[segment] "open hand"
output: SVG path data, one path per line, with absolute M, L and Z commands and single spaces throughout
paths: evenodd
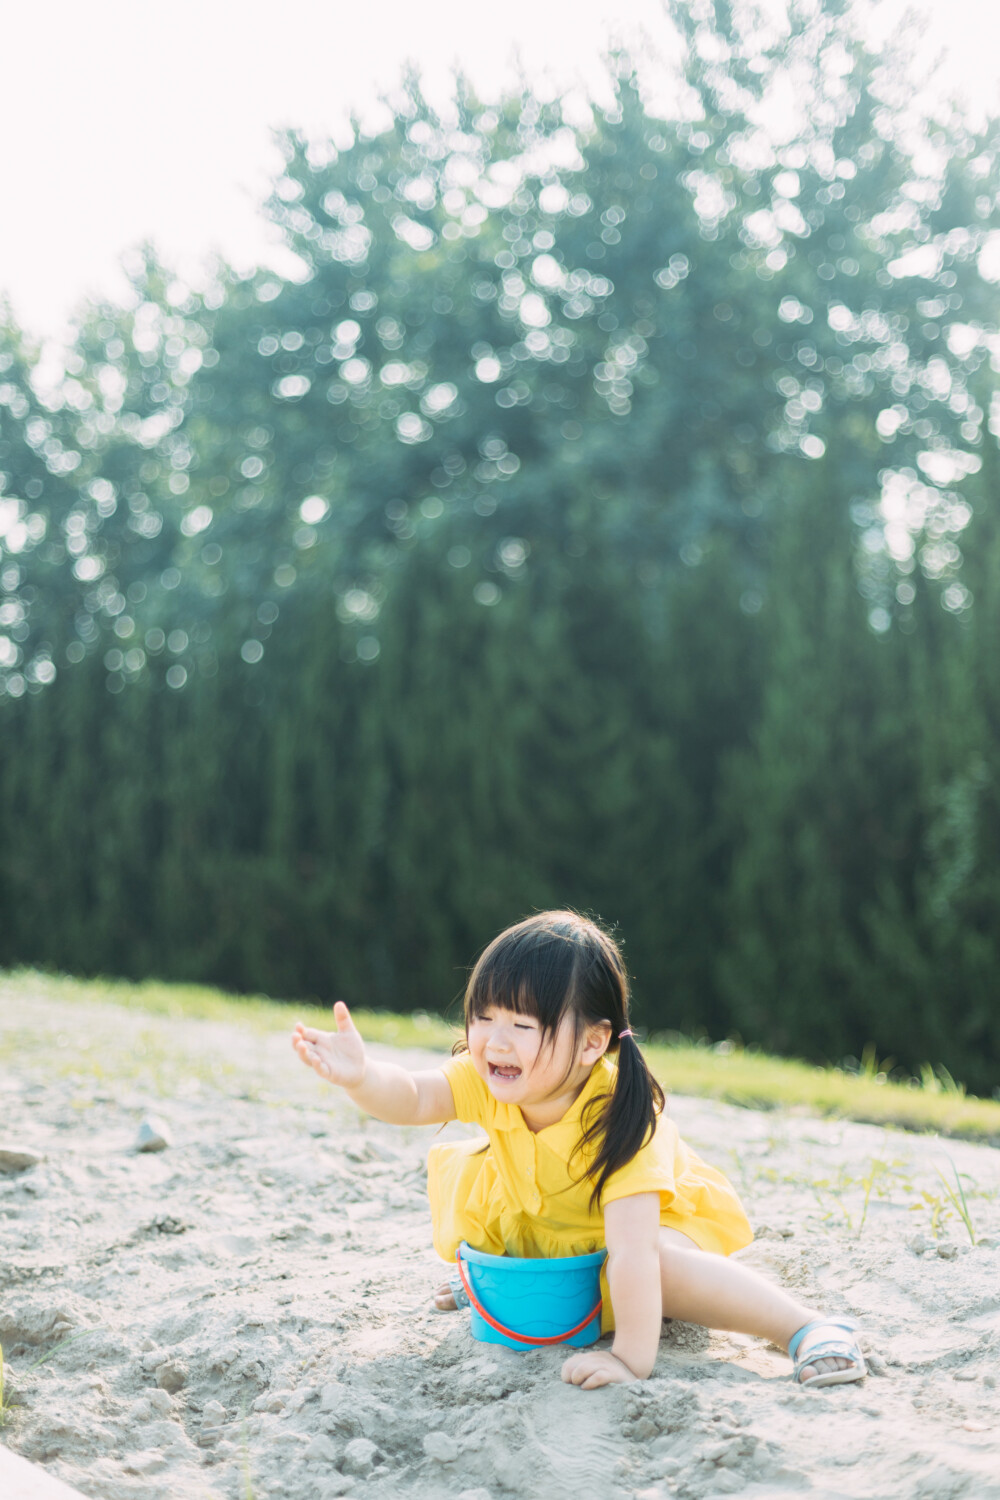
M 327 1081 L 349 1089 L 355 1089 L 363 1083 L 366 1069 L 365 1049 L 362 1037 L 355 1027 L 346 1004 L 338 1001 L 333 1008 L 337 1031 L 323 1031 L 297 1023 L 292 1035 L 292 1045 L 298 1056 Z
M 562 1381 L 590 1390 L 614 1383 L 633 1383 L 639 1378 L 622 1361 L 609 1351 L 585 1349 L 572 1354 L 563 1364 L 561 1372 Z

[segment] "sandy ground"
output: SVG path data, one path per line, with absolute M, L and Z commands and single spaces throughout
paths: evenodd
M 743 1191 L 758 1238 L 742 1257 L 811 1301 L 861 1318 L 874 1372 L 863 1385 L 802 1392 L 790 1384 L 788 1359 L 762 1342 L 667 1324 L 652 1380 L 590 1393 L 560 1384 L 558 1350 L 521 1354 L 472 1341 L 466 1313 L 436 1314 L 428 1300 L 442 1268 L 431 1247 L 423 1165 L 432 1130 L 404 1130 L 367 1121 L 296 1062 L 285 1036 L 41 1000 L 16 1012 L 0 990 L 0 1148 L 32 1150 L 44 1160 L 0 1176 L 0 1331 L 11 1399 L 2 1441 L 96 1500 L 361 1496 L 379 1500 L 638 1497 L 776 1496 L 806 1490 L 816 1497 L 1000 1497 L 1000 1249 L 1000 1151 L 863 1126 L 747 1110 L 675 1096 L 669 1106 L 685 1137 Z M 937 1167 L 949 1171 L 946 1150 L 963 1174 L 978 1245 L 948 1208 Z M 167 1122 L 174 1144 L 158 1155 L 135 1152 L 138 1122 L 151 1111 Z M 396 1053 L 406 1066 L 426 1063 L 427 1054 Z

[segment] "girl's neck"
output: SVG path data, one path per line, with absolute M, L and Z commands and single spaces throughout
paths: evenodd
M 535 1134 L 561 1121 L 574 1105 L 587 1085 L 594 1064 L 574 1071 L 573 1077 L 552 1096 L 534 1103 L 520 1106 L 522 1116 L 529 1131 Z

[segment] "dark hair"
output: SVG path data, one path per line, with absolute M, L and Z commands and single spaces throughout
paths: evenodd
M 593 1158 L 583 1175 L 594 1183 L 590 1204 L 595 1207 L 610 1176 L 628 1163 L 651 1138 L 665 1101 L 662 1088 L 650 1072 L 634 1036 L 618 1036 L 629 1029 L 629 984 L 622 956 L 612 937 L 594 921 L 568 910 L 541 912 L 505 930 L 483 951 L 472 972 L 465 992 L 465 1026 L 494 1007 L 533 1017 L 540 1022 L 544 1040 L 552 1041 L 564 1014 L 574 1019 L 574 1041 L 578 1044 L 588 1026 L 606 1022 L 612 1027 L 608 1054 L 618 1058 L 615 1087 L 589 1101 L 582 1120 L 584 1130 L 575 1152 Z

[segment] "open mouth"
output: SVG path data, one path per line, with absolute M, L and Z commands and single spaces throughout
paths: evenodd
M 491 1079 L 496 1079 L 500 1081 L 513 1081 L 520 1078 L 522 1070 L 516 1066 L 500 1066 L 489 1062 L 489 1072 Z

